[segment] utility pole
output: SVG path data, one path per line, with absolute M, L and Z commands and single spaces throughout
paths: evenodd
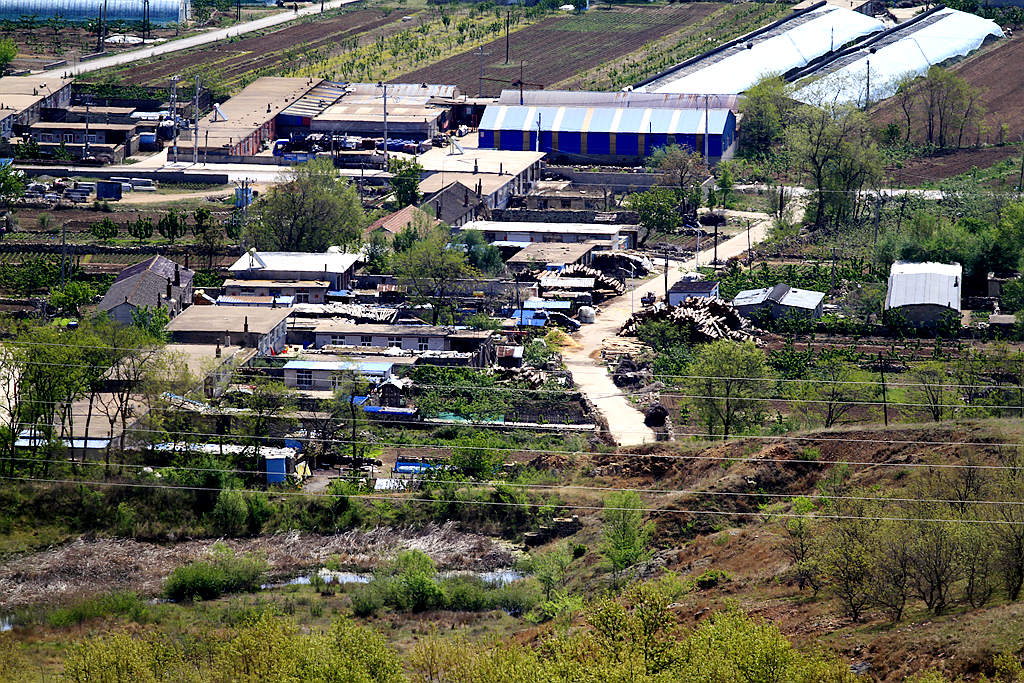
M 749 269 L 752 257 L 751 248 L 750 225 L 750 221 L 748 218 L 746 221 L 746 230 L 748 247 L 747 252 L 747 263 Z
M 506 12 L 505 31 L 506 45 L 505 64 L 508 65 L 510 58 L 510 40 L 509 36 L 510 22 L 510 12 L 508 9 Z
M 105 31 L 107 8 L 107 0 L 105 0 L 100 10 L 96 52 L 102 52 L 103 48 L 103 42 Z
M 882 353 L 880 350 L 878 355 L 879 363 L 879 368 L 881 380 L 884 424 L 887 428 L 888 424 L 887 397 L 884 368 L 884 362 L 882 358 Z
M 1021 165 L 1019 174 L 1017 192 L 1019 198 L 1024 188 L 1024 152 L 1022 152 Z M 1021 136 L 1022 143 L 1024 143 L 1024 135 Z
M 830 283 L 830 291 L 834 291 L 835 289 L 836 260 L 836 248 L 837 247 L 833 246 L 832 251 L 832 263 Z
M 194 104 L 193 145 L 193 165 L 198 165 L 198 141 L 199 103 L 199 95 L 200 89 L 198 74 L 195 79 Z
M 667 251 L 664 257 L 664 277 L 665 301 L 667 306 L 669 299 L 668 295 L 669 287 L 669 280 L 668 276 L 669 272 L 669 261 Z
M 718 265 L 718 257 L 717 253 L 718 243 L 718 235 L 719 227 L 716 221 L 715 227 L 713 254 L 713 260 L 712 264 L 713 268 L 717 269 Z
M 173 123 L 173 137 L 172 148 L 175 162 L 178 162 L 178 121 L 177 98 L 177 84 L 180 79 L 180 75 L 173 75 L 171 78 L 172 87 L 170 97 L 170 103 L 171 115 Z
M 873 244 L 877 244 L 880 217 L 881 199 L 880 195 L 876 197 L 875 207 L 874 226 L 874 231 Z
M 708 139 L 709 129 L 708 115 L 709 103 L 709 95 L 704 95 L 704 102 L 705 108 L 704 115 L 705 113 L 704 121 L 705 125 L 703 145 L 704 149 L 704 157 L 705 163 L 707 163 L 709 150 L 709 143 Z M 717 244 L 717 238 L 716 240 L 716 246 Z
M 66 221 L 62 222 L 61 243 L 61 265 L 60 276 L 61 288 L 65 287 L 65 277 L 66 247 Z
M 380 83 L 384 88 L 384 170 L 387 171 L 387 83 Z
M 479 67 L 478 86 L 478 97 L 482 97 L 483 69 L 483 59 L 484 53 L 482 44 L 478 49 L 478 63 Z
M 89 135 L 90 135 L 89 125 L 90 121 L 90 110 L 91 98 L 87 97 L 85 99 L 86 114 L 85 119 L 85 130 L 84 147 L 83 158 L 88 158 L 90 153 Z

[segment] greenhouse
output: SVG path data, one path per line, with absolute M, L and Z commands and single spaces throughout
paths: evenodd
M 149 19 L 153 25 L 165 25 L 186 22 L 190 16 L 190 0 L 0 0 L 0 19 L 18 20 L 24 17 L 34 17 L 39 22 L 58 16 L 69 22 L 85 22 L 98 19 L 105 10 L 106 22 L 142 22 L 148 5 Z
M 800 82 L 802 86 L 795 94 L 796 99 L 810 103 L 826 101 L 864 105 L 868 99 L 876 102 L 894 95 L 899 81 L 909 75 L 920 76 L 926 74 L 929 68 L 965 56 L 981 47 L 987 41 L 1004 37 L 1003 32 L 995 22 L 961 11 L 941 7 L 904 27 L 899 26 L 831 62 Z
M 661 93 L 709 93 L 730 94 L 741 93 L 765 77 L 772 75 L 783 75 L 795 69 L 803 68 L 818 58 L 835 51 L 852 42 L 883 30 L 885 26 L 876 19 L 850 10 L 826 5 L 790 19 L 746 41 L 738 41 L 723 50 L 715 50 L 664 76 L 642 86 L 643 91 Z

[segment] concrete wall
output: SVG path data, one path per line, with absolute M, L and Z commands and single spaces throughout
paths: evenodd
M 300 389 L 328 391 L 335 389 L 333 379 L 338 373 L 332 370 L 320 369 L 315 369 L 308 371 L 311 376 L 311 383 L 298 384 L 299 370 L 293 369 L 284 369 L 284 382 L 287 387 L 294 389 Z M 383 375 L 361 375 L 369 382 L 375 384 L 387 379 L 392 375 L 388 372 Z
M 229 286 L 224 288 L 225 294 L 229 296 L 269 296 L 273 295 L 296 296 L 296 303 L 324 303 L 327 289 L 323 288 L 293 287 L 285 285 L 276 287 L 260 286 Z M 297 301 L 300 293 L 308 293 L 308 301 Z
M 592 185 L 598 187 L 606 187 L 609 191 L 618 192 L 632 192 L 646 190 L 657 184 L 661 176 L 653 173 L 634 173 L 607 171 L 586 171 L 570 166 L 556 166 L 548 165 L 545 170 L 545 175 L 553 174 L 568 179 L 579 185 Z
M 960 313 L 949 307 L 932 304 L 923 304 L 921 305 L 911 305 L 898 307 L 893 310 L 905 317 L 907 321 L 916 326 L 932 326 L 938 324 L 945 316 L 952 315 L 959 317 Z
M 625 211 L 621 210 L 608 212 L 589 210 L 537 209 L 510 208 L 492 211 L 492 219 L 497 221 L 512 222 L 584 223 L 597 223 L 596 217 L 599 213 L 603 214 L 610 213 L 614 214 L 614 218 L 607 223 L 635 225 L 639 222 L 638 214 L 633 211 Z
M 399 339 L 402 350 L 421 350 L 420 343 L 421 337 L 414 334 L 401 335 L 393 337 L 388 335 L 370 334 L 365 335 L 359 334 L 334 334 L 317 332 L 316 337 L 316 347 L 321 348 L 329 344 L 354 346 L 391 347 L 393 339 Z M 440 351 L 451 350 L 451 346 L 447 338 L 435 336 L 421 338 L 426 341 L 426 350 L 436 350 Z M 368 345 L 363 337 L 369 337 Z

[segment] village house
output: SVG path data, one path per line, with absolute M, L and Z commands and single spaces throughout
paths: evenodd
M 123 324 L 131 324 L 136 311 L 142 308 L 164 308 L 172 319 L 192 303 L 194 272 L 162 256 L 157 255 L 122 270 L 111 285 L 98 307 L 99 312 L 105 312 L 112 319 Z

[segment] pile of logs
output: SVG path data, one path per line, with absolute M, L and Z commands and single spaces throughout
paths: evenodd
M 626 290 L 624 282 L 593 268 L 579 264 L 574 264 L 564 267 L 558 277 L 567 278 L 574 277 L 595 279 L 595 290 L 608 292 L 614 295 L 622 295 Z
M 743 341 L 752 339 L 752 335 L 746 330 L 746 322 L 730 304 L 716 299 L 690 297 L 675 307 L 658 306 L 637 311 L 628 319 L 618 333 L 623 336 L 636 336 L 638 327 L 646 322 L 661 321 L 670 322 L 687 331 L 690 341 L 696 343 L 708 342 L 720 339 Z
M 619 251 L 594 252 L 592 259 L 592 266 L 601 271 L 613 277 L 624 280 L 631 277 L 643 277 L 647 275 L 654 269 L 654 265 L 648 257 L 639 254 L 635 254 Z

